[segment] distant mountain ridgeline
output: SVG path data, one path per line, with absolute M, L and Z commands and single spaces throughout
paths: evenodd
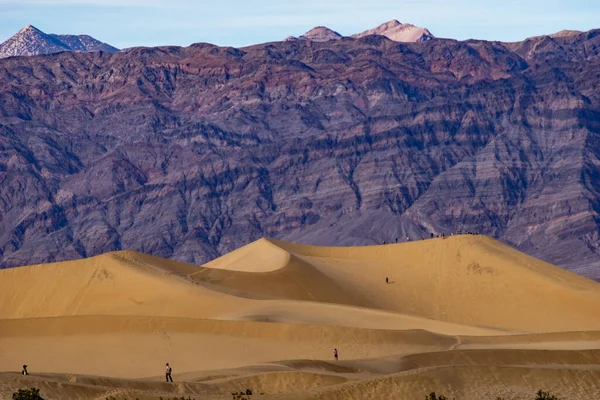
M 4 42 L 0 44 L 0 58 L 4 58 L 16 56 L 27 56 L 56 53 L 65 51 L 82 52 L 95 52 L 99 51 L 115 53 L 120 50 L 87 35 L 47 34 L 32 25 L 27 25 L 16 34 Z M 357 38 L 368 35 L 382 35 L 399 42 L 416 42 L 428 40 L 434 37 L 427 29 L 416 27 L 410 24 L 402 24 L 396 20 L 392 20 L 375 28 L 353 36 Z M 324 41 L 342 38 L 340 34 L 326 27 L 316 27 L 298 38 L 290 36 L 286 41 L 297 40 Z
M 16 56 L 26 56 L 55 53 L 64 51 L 85 52 L 103 51 L 108 52 L 118 52 L 118 49 L 107 44 L 99 41 L 87 35 L 65 35 L 47 34 L 32 26 L 28 25 L 6 41 L 0 44 L 0 58 Z

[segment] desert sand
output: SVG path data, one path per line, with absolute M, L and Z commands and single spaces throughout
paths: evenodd
M 460 399 L 532 399 L 537 389 L 549 390 L 565 399 L 600 399 L 600 284 L 530 257 L 486 236 L 460 235 L 451 237 L 367 247 L 316 247 L 262 239 L 200 267 L 129 251 L 116 252 L 81 260 L 0 270 L 0 372 L 0 398 L 8 398 L 17 388 L 38 387 L 47 399 L 104 399 L 109 396 L 134 399 L 185 396 L 200 399 L 231 399 L 231 392 L 251 389 L 265 399 L 422 399 L 432 391 Z M 164 383 L 164 363 L 172 364 L 174 383 Z M 28 364 L 31 376 L 19 375 L 21 365 Z M 333 349 L 339 349 L 340 360 L 333 360 Z

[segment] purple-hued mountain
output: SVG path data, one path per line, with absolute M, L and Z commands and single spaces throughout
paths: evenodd
M 28 25 L 6 41 L 0 44 L 0 58 L 5 58 L 15 56 L 28 56 L 61 52 L 65 51 L 82 52 L 92 52 L 96 51 L 117 52 L 120 50 L 86 35 L 65 35 L 47 34 L 32 26 Z
M 489 234 L 533 255 L 592 278 L 600 277 L 600 29 L 588 32 L 533 38 L 517 43 L 436 39 L 405 44 L 377 35 L 318 42 L 303 40 L 262 44 L 239 49 L 200 44 L 187 47 L 136 48 L 117 53 L 65 53 L 0 60 L 0 264 L 5 267 L 85 257 L 117 249 L 132 249 L 189 262 L 202 263 L 263 236 L 317 244 L 357 245 L 465 231 Z

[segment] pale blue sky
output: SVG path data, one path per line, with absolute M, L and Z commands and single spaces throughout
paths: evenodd
M 551 33 L 564 29 L 588 30 L 600 27 L 600 0 L 346 0 L 341 1 L 325 0 L 134 0 L 0 0 L 0 41 L 5 40 L 27 24 L 31 24 L 48 33 L 86 33 L 120 48 L 142 45 L 187 45 L 197 42 L 208 42 L 220 45 L 240 46 L 283 39 L 289 35 L 299 35 L 316 25 L 325 25 L 345 35 L 372 28 L 383 22 L 393 19 L 429 28 L 435 36 L 462 39 L 474 38 L 491 40 L 516 41 L 531 36 Z

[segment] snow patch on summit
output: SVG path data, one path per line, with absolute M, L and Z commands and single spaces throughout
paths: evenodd
M 57 35 L 47 34 L 32 25 L 27 25 L 16 34 L 4 42 L 0 44 L 0 58 L 19 56 L 29 56 L 69 51 L 85 52 L 96 51 L 116 52 L 120 50 L 113 47 L 86 35 Z
M 422 42 L 435 38 L 428 29 L 415 26 L 411 24 L 404 24 L 396 20 L 391 20 L 375 28 L 351 36 L 355 38 L 359 38 L 370 35 L 378 35 L 385 36 L 394 41 L 401 42 Z
M 310 30 L 304 34 L 297 38 L 292 36 L 288 37 L 283 41 L 289 41 L 306 40 L 316 42 L 326 42 L 332 40 L 337 40 L 343 37 L 342 35 L 337 32 L 330 29 L 324 26 L 319 26 Z

